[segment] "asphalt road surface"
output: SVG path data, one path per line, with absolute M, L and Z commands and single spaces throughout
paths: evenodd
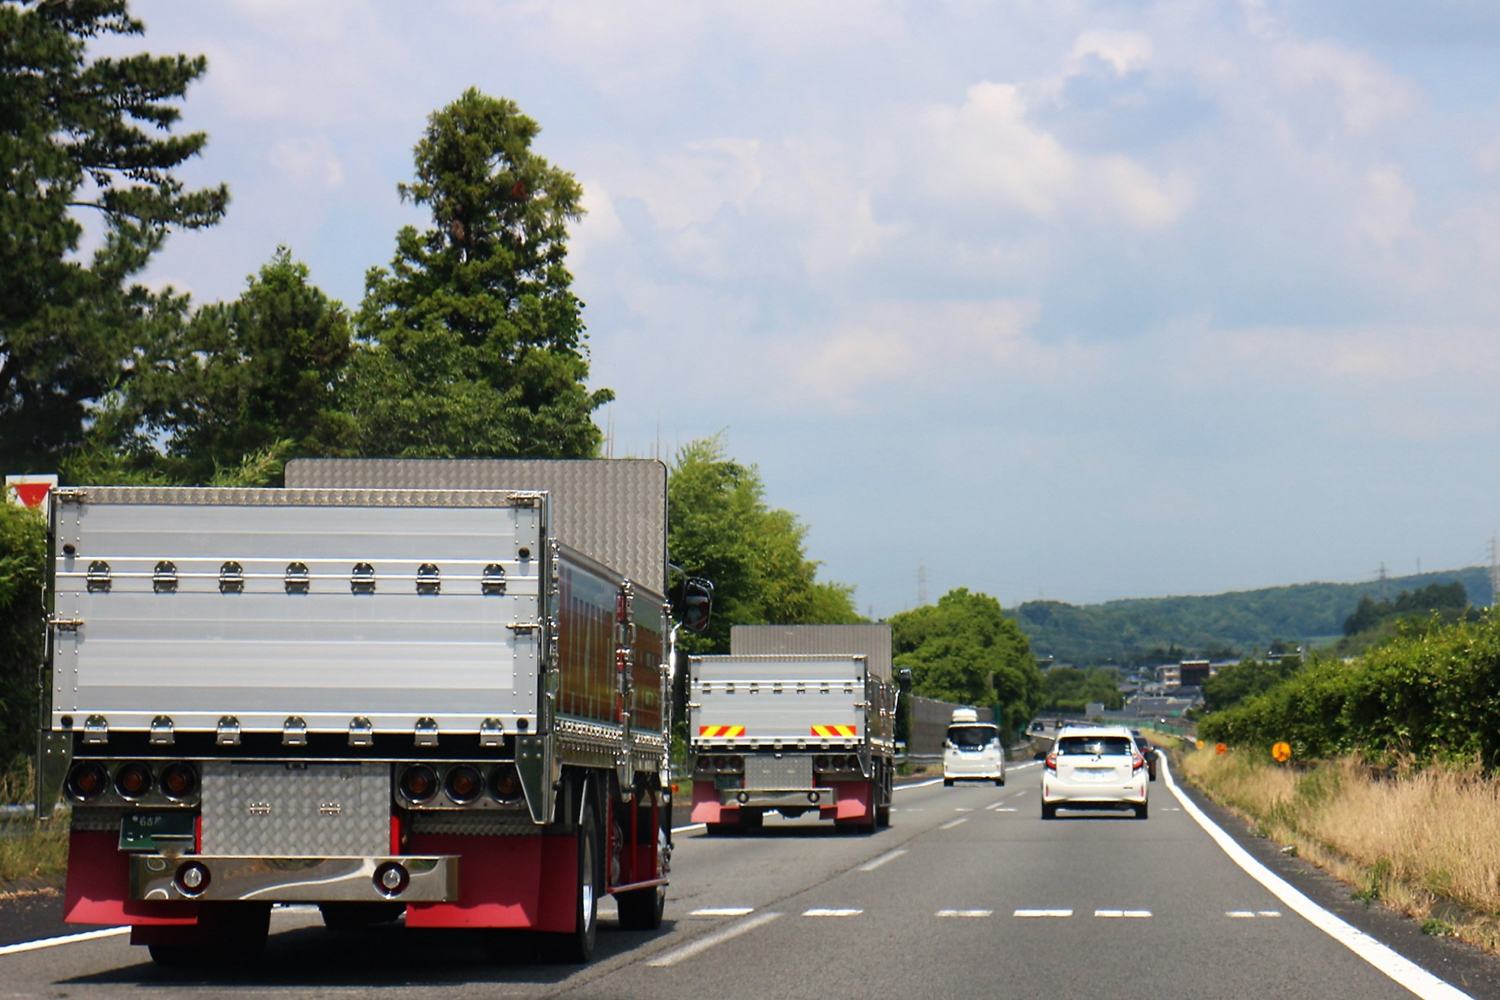
M 733 1000 L 737 998 L 884 998 L 1109 997 L 1113 1000 L 1335 998 L 1500 998 L 1500 963 L 1454 942 L 1425 937 L 1409 922 L 1350 900 L 1347 888 L 1247 837 L 1240 840 L 1277 874 L 1261 880 L 1244 870 L 1192 815 L 1197 806 L 1172 794 L 1167 776 L 1152 785 L 1151 818 L 1139 822 L 1126 813 L 1067 813 L 1046 822 L 1039 815 L 1039 764 L 1013 765 L 1008 786 L 919 784 L 898 789 L 892 827 L 869 836 L 840 833 L 828 824 L 771 817 L 758 837 L 708 838 L 699 828 L 679 830 L 666 923 L 658 933 L 623 932 L 603 913 L 597 958 L 589 967 L 535 964 L 530 941 L 518 936 L 512 963 L 488 963 L 483 935 L 388 926 L 358 932 L 325 930 L 312 908 L 277 909 L 266 956 L 255 966 L 211 974 L 157 969 L 122 933 L 19 951 L 0 949 L 0 997 L 299 996 L 652 998 L 656 1000 Z M 1278 874 L 1296 887 L 1279 895 L 1264 882 L 1278 885 Z

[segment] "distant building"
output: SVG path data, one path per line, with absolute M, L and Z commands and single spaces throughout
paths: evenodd
M 1186 686 L 1201 687 L 1206 680 L 1214 675 L 1216 671 L 1210 661 L 1206 659 L 1199 660 L 1182 660 L 1179 667 L 1179 686 Z
M 1157 680 L 1163 691 L 1174 691 L 1182 685 L 1180 665 L 1163 665 L 1156 668 Z

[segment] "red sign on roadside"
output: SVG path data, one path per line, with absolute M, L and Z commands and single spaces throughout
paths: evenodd
M 5 480 L 7 497 L 16 505 L 34 508 L 40 507 L 45 501 L 50 490 L 58 485 L 58 476 L 54 474 L 46 475 L 6 475 Z

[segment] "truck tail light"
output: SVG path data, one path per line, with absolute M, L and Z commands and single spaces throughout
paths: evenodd
M 162 771 L 160 781 L 162 790 L 167 797 L 180 800 L 193 795 L 198 786 L 197 774 L 193 765 L 184 761 L 176 761 L 168 764 Z
M 1049 772 L 1056 773 L 1057 769 L 1056 753 L 1055 751 L 1048 754 L 1045 759 L 1044 766 L 1045 770 Z
M 148 793 L 153 787 L 153 776 L 150 767 L 142 762 L 134 761 L 120 765 L 115 774 L 115 789 L 123 797 L 129 799 L 137 798 Z
M 486 785 L 477 768 L 465 763 L 451 768 L 447 773 L 444 783 L 444 787 L 450 799 L 456 803 L 466 804 L 478 798 Z
M 489 789 L 492 796 L 499 802 L 507 804 L 519 801 L 522 796 L 522 789 L 516 765 L 509 763 L 498 764 L 491 772 L 489 779 Z
M 437 793 L 439 786 L 436 774 L 430 766 L 423 764 L 408 766 L 402 773 L 398 783 L 401 794 L 413 804 L 422 804 L 430 801 Z
M 90 802 L 99 798 L 107 788 L 109 781 L 107 772 L 103 765 L 95 761 L 84 761 L 73 764 L 66 780 L 66 788 L 70 796 L 79 802 Z

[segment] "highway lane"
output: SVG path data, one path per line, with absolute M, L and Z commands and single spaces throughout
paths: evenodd
M 1038 807 L 1038 764 L 1012 769 L 1009 786 L 931 784 L 900 789 L 892 827 L 869 837 L 844 834 L 816 821 L 769 819 L 762 837 L 711 838 L 696 830 L 679 835 L 666 927 L 658 934 L 622 933 L 606 918 L 596 962 L 586 968 L 530 965 L 524 947 L 514 965 L 487 965 L 479 935 L 382 928 L 360 934 L 327 932 L 309 910 L 278 911 L 266 960 L 256 968 L 213 976 L 173 974 L 151 966 L 144 952 L 118 937 L 0 957 L 1 992 L 19 996 L 115 997 L 166 987 L 172 995 L 340 996 L 377 987 L 383 995 L 712 998 L 746 997 L 1079 995 L 1119 997 L 1395 998 L 1413 995 L 1311 925 L 1228 860 L 1159 781 L 1152 786 L 1152 817 L 1139 822 L 1124 814 L 1067 814 L 1042 822 Z

